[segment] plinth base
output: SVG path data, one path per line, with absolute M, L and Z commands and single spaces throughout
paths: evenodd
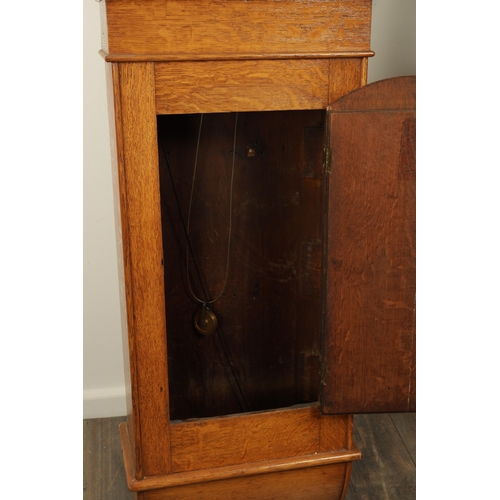
M 172 473 L 137 479 L 134 470 L 127 426 L 125 422 L 120 425 L 120 429 L 128 486 L 131 491 L 136 492 L 138 500 L 227 500 L 282 500 L 342 500 L 346 494 L 351 472 L 351 461 L 361 459 L 361 453 L 352 443 L 352 415 L 330 416 L 321 415 L 317 406 L 306 407 L 183 422 L 171 424 L 172 456 Z

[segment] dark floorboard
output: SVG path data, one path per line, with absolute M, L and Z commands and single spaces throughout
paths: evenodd
M 363 453 L 363 460 L 354 462 L 352 472 L 350 485 L 346 500 L 411 500 L 416 498 L 415 435 L 415 413 L 408 414 L 389 414 L 355 415 L 354 420 L 354 441 Z
M 84 420 L 83 442 L 84 446 L 83 463 L 83 500 L 132 500 L 133 496 L 127 488 L 118 427 L 119 423 L 127 419 L 124 417 L 95 419 Z
M 414 500 L 416 496 L 416 448 L 415 441 L 416 419 L 415 413 L 407 414 L 390 414 L 356 415 L 354 419 L 354 441 L 363 453 L 363 459 L 353 463 L 350 487 L 345 500 Z M 126 417 L 83 420 L 83 500 L 132 500 L 133 496 L 127 489 L 123 465 L 118 426 Z

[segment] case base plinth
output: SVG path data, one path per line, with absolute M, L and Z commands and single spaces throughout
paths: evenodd
M 129 489 L 137 494 L 137 500 L 170 500 L 215 499 L 262 500 L 267 499 L 342 500 L 345 496 L 350 479 L 351 461 L 361 459 L 361 454 L 352 442 L 352 415 L 325 416 L 320 414 L 318 405 L 301 408 L 293 408 L 182 422 L 171 424 L 172 473 L 136 479 L 127 424 L 122 422 L 120 429 L 127 478 Z
M 351 462 L 332 465 L 312 467 L 304 469 L 265 474 L 249 477 L 242 477 L 204 483 L 148 491 L 137 494 L 138 500 L 192 500 L 196 499 L 211 500 L 233 499 L 244 500 L 279 500 L 283 499 L 298 500 L 340 500 L 344 498 L 350 476 Z

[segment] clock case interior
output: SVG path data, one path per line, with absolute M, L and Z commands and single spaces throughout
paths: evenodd
M 322 295 L 322 259 L 324 224 L 324 177 L 323 154 L 326 114 L 323 110 L 204 114 L 200 133 L 200 114 L 160 115 L 157 119 L 167 336 L 170 419 L 177 420 L 217 416 L 279 408 L 318 401 L 320 383 Z M 193 316 L 202 309 L 204 300 L 217 319 L 217 331 L 208 335 L 201 335 L 193 325 Z

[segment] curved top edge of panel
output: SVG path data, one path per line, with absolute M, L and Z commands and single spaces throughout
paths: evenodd
M 355 90 L 339 99 L 327 109 L 331 112 L 343 112 L 373 110 L 392 110 L 415 109 L 416 103 L 416 76 L 401 76 L 386 79 L 374 82 Z

